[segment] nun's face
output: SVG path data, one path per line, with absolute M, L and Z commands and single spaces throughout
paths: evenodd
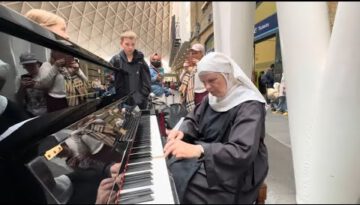
M 203 74 L 199 76 L 200 80 L 203 82 L 206 89 L 206 90 L 214 96 L 217 97 L 223 97 L 226 95 L 227 91 L 227 82 L 223 75 L 221 73 L 211 72 L 212 73 Z

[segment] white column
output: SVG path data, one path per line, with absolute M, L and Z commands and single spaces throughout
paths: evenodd
M 314 98 L 321 93 L 314 92 L 319 84 L 318 82 L 322 77 L 319 73 L 324 66 L 330 35 L 327 2 L 302 2 L 298 3 L 292 2 L 282 2 L 277 4 L 277 10 L 283 62 L 283 66 L 286 78 L 287 95 L 287 99 L 289 111 L 289 123 L 291 139 L 296 189 L 296 197 L 297 203 L 310 203 L 314 201 L 321 190 L 313 190 L 318 182 L 314 177 L 319 170 L 314 167 L 317 167 L 315 160 L 316 155 L 321 155 L 321 150 L 326 142 L 318 143 L 313 134 L 314 108 L 315 103 Z M 337 84 L 329 84 L 329 89 L 333 86 Z
M 253 53 L 254 27 L 256 2 L 212 2 L 213 9 L 214 33 L 214 43 L 215 51 L 225 53 L 235 60 L 235 61 L 243 70 L 247 76 L 251 78 L 251 76 L 254 64 Z
M 190 18 L 190 2 L 180 2 L 180 10 L 179 14 L 180 26 L 180 37 L 182 42 L 188 41 L 190 38 L 191 29 Z
M 314 125 L 314 137 L 313 142 L 318 148 L 318 154 L 314 155 L 314 165 L 313 163 L 314 174 L 311 179 L 313 181 L 309 191 L 309 202 L 318 203 L 328 203 L 347 204 L 360 203 L 360 106 L 360 53 L 359 53 L 360 41 L 359 35 L 360 31 L 360 25 L 358 21 L 360 18 L 360 2 L 339 2 L 337 10 L 327 56 L 326 66 L 319 81 L 319 89 L 316 98 L 316 118 Z

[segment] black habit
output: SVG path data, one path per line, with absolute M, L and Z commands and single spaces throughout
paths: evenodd
M 170 170 L 174 178 L 179 197 L 181 203 L 216 203 L 220 204 L 239 203 L 251 203 L 255 202 L 260 187 L 267 175 L 268 169 L 268 160 L 267 149 L 264 143 L 265 131 L 265 118 L 266 112 L 263 103 L 256 101 L 248 101 L 240 104 L 225 112 L 216 112 L 210 107 L 207 97 L 203 102 L 196 107 L 185 119 L 180 129 L 185 134 L 184 141 L 194 144 L 199 144 L 203 146 L 204 150 L 204 156 L 199 159 L 184 159 L 176 160 L 175 157 L 170 158 L 168 162 Z

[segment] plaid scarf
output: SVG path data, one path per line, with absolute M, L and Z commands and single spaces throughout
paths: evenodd
M 83 81 L 80 77 L 79 75 L 75 74 L 76 75 L 71 75 L 66 67 L 59 68 L 59 72 L 64 76 L 66 93 L 68 104 L 70 106 L 75 106 L 83 103 L 86 101 L 88 93 L 87 90 L 87 82 Z
M 196 69 L 195 67 L 191 73 L 186 73 L 183 78 L 182 83 L 182 84 L 186 86 L 185 100 L 186 106 L 187 111 L 189 112 L 193 110 L 195 106 L 194 97 L 194 79 L 196 71 Z
M 86 101 L 88 92 L 87 91 L 87 85 L 78 75 L 74 75 L 69 78 L 65 78 L 65 82 L 67 98 L 69 106 L 75 106 L 83 103 Z

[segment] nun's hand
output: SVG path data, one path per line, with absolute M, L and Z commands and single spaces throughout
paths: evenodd
M 172 140 L 179 140 L 183 139 L 184 135 L 185 134 L 181 131 L 177 130 L 172 129 L 174 130 L 171 130 L 167 137 L 167 142 L 171 141 Z
M 202 150 L 201 145 L 196 145 L 190 144 L 180 140 L 171 140 L 169 141 L 168 141 L 164 148 L 164 152 L 165 158 L 169 155 L 175 156 L 177 159 L 190 158 L 198 158 L 201 156 L 202 152 Z

